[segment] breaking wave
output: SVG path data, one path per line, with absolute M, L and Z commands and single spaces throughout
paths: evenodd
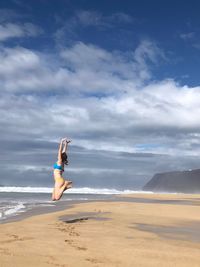
M 25 206 L 23 203 L 18 203 L 14 204 L 14 203 L 11 205 L 7 205 L 7 206 L 5 205 L 4 207 L 0 207 L 0 220 L 7 218 L 7 217 L 12 215 L 15 214 L 19 213 L 24 211 L 26 207 Z
M 141 191 L 129 190 L 122 190 L 103 188 L 94 188 L 85 187 L 81 188 L 73 188 L 67 191 L 67 194 L 127 194 L 146 193 L 154 193 L 149 191 L 145 191 L 139 190 Z M 50 193 L 52 192 L 52 188 L 46 187 L 18 187 L 12 186 L 8 187 L 7 186 L 3 187 L 0 187 L 0 192 L 4 192 L 27 193 Z

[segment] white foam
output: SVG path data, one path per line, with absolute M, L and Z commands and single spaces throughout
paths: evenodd
M 126 190 L 122 190 L 103 188 L 94 188 L 85 187 L 81 188 L 73 188 L 67 191 L 67 194 L 127 194 L 146 193 L 152 193 L 154 192 L 146 191 L 142 191 Z M 6 187 L 0 187 L 0 192 L 6 192 L 33 193 L 52 193 L 52 188 L 46 187 L 16 187 L 12 186 L 8 187 L 4 186 Z
M 91 188 L 85 187 L 83 188 L 74 188 L 70 189 L 69 193 L 80 194 L 109 194 L 107 195 L 112 194 L 130 194 L 141 193 L 145 193 L 144 191 L 140 191 L 126 190 L 109 189 L 107 188 Z M 148 193 L 150 193 L 149 191 Z
M 25 207 L 26 208 L 24 204 L 22 203 L 17 203 L 14 205 L 10 205 L 4 208 L 4 210 L 1 210 L 0 213 L 0 219 L 4 219 L 8 217 L 8 216 L 15 215 L 18 213 L 25 211 Z
M 3 213 L 7 216 L 8 215 L 9 215 L 17 213 L 21 211 L 23 210 L 21 209 L 25 209 L 25 205 L 24 207 L 23 203 L 20 203 L 15 206 L 8 207 L 10 208 Z

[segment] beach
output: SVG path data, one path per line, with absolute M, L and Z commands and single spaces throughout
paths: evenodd
M 199 267 L 200 233 L 200 195 L 178 194 L 135 194 L 116 197 L 116 200 L 98 201 L 94 201 L 76 204 L 66 207 L 66 209 L 49 213 L 38 214 L 0 225 L 0 267 L 15 267 L 32 266 L 42 267 L 55 266 L 62 267 L 119 266 L 135 266 L 139 267 L 158 266 L 164 267 L 175 266 L 185 267 L 186 266 Z

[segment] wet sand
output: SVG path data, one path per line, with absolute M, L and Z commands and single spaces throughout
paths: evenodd
M 82 203 L 67 207 L 67 209 L 52 213 L 35 215 L 19 221 L 15 221 L 0 225 L 0 267 L 16 267 L 31 266 L 43 267 L 50 266 L 69 267 L 112 266 L 116 267 L 121 266 L 153 267 L 158 266 L 164 267 L 177 266 L 184 267 L 186 266 L 199 267 L 200 235 L 200 195 L 136 194 L 135 195 L 123 196 L 119 197 L 116 201 L 103 201 Z

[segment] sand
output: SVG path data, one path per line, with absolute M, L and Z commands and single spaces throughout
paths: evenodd
M 180 195 L 154 194 L 150 195 L 146 194 L 138 194 L 130 196 L 125 196 L 118 201 L 94 202 L 77 204 L 65 210 L 52 213 L 33 216 L 20 221 L 3 224 L 0 225 L 0 267 L 21 267 L 26 266 L 43 267 L 50 266 L 65 267 L 116 266 L 157 267 L 171 267 L 200 266 L 200 195 Z

